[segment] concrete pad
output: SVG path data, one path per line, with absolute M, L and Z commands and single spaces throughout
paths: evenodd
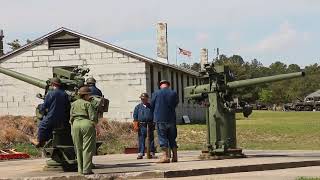
M 278 169 L 314 166 L 320 166 L 320 151 L 244 151 L 249 158 L 217 160 L 199 160 L 198 157 L 200 153 L 199 151 L 192 151 L 188 152 L 179 152 L 179 163 L 160 164 L 156 164 L 156 159 L 147 160 L 149 159 L 136 160 L 136 155 L 130 154 L 123 154 L 99 156 L 94 157 L 94 162 L 97 168 L 93 170 L 96 174 L 87 176 L 81 176 L 76 173 L 70 172 L 54 172 L 42 171 L 42 169 L 45 164 L 45 159 L 24 160 L 10 161 L 4 161 L 0 162 L 0 175 L 1 179 L 86 179 L 91 178 L 89 179 L 140 178 L 166 178 L 216 174 L 220 174 L 240 172 L 258 171 Z
M 182 177 L 178 178 L 173 178 L 176 180 L 296 180 L 300 177 L 306 177 L 310 178 L 310 180 L 313 178 L 319 178 L 320 176 L 320 166 L 315 166 L 311 167 L 293 168 L 275 170 L 261 171 L 244 172 L 236 173 L 222 174 L 218 174 L 199 176 Z M 157 178 L 153 180 L 163 180 L 167 178 L 165 178 Z

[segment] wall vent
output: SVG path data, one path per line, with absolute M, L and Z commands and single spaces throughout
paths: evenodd
M 48 41 L 49 45 L 49 49 L 53 49 L 70 48 L 79 48 L 80 46 L 80 38 L 78 37 L 73 36 L 69 34 L 60 34 L 56 36 L 49 39 Z

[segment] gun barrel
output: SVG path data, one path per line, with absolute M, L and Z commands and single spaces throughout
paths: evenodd
M 24 74 L 7 69 L 0 67 L 0 73 L 2 73 L 9 76 L 14 78 L 25 82 L 31 84 L 40 88 L 45 89 L 47 85 L 46 81 L 41 80 L 37 78 L 32 77 Z
M 305 72 L 295 72 L 297 73 L 292 73 L 276 75 L 272 76 L 257 78 L 252 79 L 235 81 L 227 83 L 227 86 L 232 89 L 233 88 L 239 88 L 254 85 L 271 82 L 281 81 L 282 80 L 291 79 L 299 77 L 301 77 L 305 76 Z

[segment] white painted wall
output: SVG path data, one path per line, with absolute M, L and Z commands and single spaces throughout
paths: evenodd
M 146 70 L 145 63 L 139 60 L 115 51 L 93 43 L 84 39 L 80 39 L 80 48 L 75 48 L 55 50 L 49 50 L 47 40 L 40 45 L 28 49 L 14 56 L 9 56 L 0 66 L 44 80 L 52 77 L 52 67 L 59 66 L 65 66 L 82 65 L 91 69 L 89 76 L 93 76 L 97 81 L 97 86 L 101 89 L 103 93 L 110 101 L 110 105 L 109 112 L 105 114 L 106 118 L 121 120 L 131 119 L 131 113 L 134 107 L 139 101 L 139 94 L 146 91 Z M 39 92 L 43 93 L 43 90 L 0 73 L 0 114 L 23 115 L 34 115 L 34 110 L 37 104 L 42 102 L 34 96 Z

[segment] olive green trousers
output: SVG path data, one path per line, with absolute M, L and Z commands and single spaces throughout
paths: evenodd
M 75 120 L 72 125 L 72 136 L 75 147 L 77 158 L 78 168 L 78 172 L 82 174 L 84 173 L 88 173 L 92 172 L 93 163 L 92 162 L 93 155 L 95 154 L 96 144 L 96 132 L 94 122 L 87 120 L 83 119 L 85 120 Z

